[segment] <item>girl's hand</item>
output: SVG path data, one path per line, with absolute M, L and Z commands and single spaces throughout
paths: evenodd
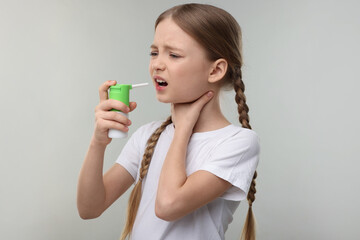
M 172 104 L 171 106 L 172 120 L 175 126 L 175 129 L 180 131 L 184 131 L 189 134 L 192 134 L 193 129 L 197 121 L 204 106 L 210 101 L 214 94 L 210 91 L 201 96 L 200 98 L 191 103 L 182 103 Z
M 110 128 L 119 130 L 124 132 L 128 132 L 128 126 L 131 125 L 131 121 L 124 116 L 116 112 L 109 110 L 114 109 L 120 110 L 125 113 L 128 113 L 132 111 L 136 108 L 136 102 L 130 102 L 130 107 L 123 103 L 119 101 L 112 99 L 108 99 L 108 91 L 109 87 L 115 85 L 116 81 L 107 81 L 101 85 L 99 89 L 100 103 L 96 106 L 95 111 L 95 128 L 93 136 L 93 140 L 94 142 L 106 145 L 111 142 L 111 138 L 108 137 L 108 132 Z

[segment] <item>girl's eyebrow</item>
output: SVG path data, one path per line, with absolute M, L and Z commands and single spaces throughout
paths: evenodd
M 165 44 L 164 47 L 164 49 L 169 50 L 182 51 L 182 49 L 171 46 L 167 44 Z M 158 49 L 158 47 L 154 44 L 153 44 L 149 47 L 153 49 Z

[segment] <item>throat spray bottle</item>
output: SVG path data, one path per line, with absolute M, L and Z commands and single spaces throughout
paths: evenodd
M 134 88 L 148 85 L 148 83 L 144 83 L 140 84 L 130 85 L 121 84 L 117 84 L 113 86 L 110 86 L 109 91 L 109 97 L 110 99 L 114 99 L 122 102 L 128 106 L 129 108 L 129 94 L 131 89 Z M 127 132 L 123 132 L 119 130 L 115 129 L 109 129 L 108 136 L 110 138 L 126 138 L 128 134 Z M 115 111 L 127 117 L 128 119 L 128 114 L 115 109 L 110 110 Z

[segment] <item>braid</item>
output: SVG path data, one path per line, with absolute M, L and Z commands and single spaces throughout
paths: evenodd
M 234 83 L 234 89 L 236 93 L 235 100 L 238 105 L 239 121 L 244 128 L 252 129 L 249 123 L 249 118 L 248 111 L 249 113 L 249 108 L 246 103 L 246 97 L 244 93 L 245 89 L 245 86 L 242 80 L 242 72 L 240 67 L 235 68 L 235 74 Z M 240 239 L 249 240 L 255 240 L 255 220 L 254 215 L 252 209 L 252 205 L 255 199 L 256 187 L 256 182 L 255 180 L 257 176 L 257 172 L 255 171 L 247 197 L 248 203 L 249 203 L 249 207 L 242 234 Z
M 147 142 L 147 146 L 141 163 L 141 167 L 139 173 L 139 180 L 136 184 L 132 191 L 128 202 L 127 217 L 126 225 L 125 226 L 120 239 L 125 240 L 131 233 L 135 220 L 140 202 L 141 198 L 142 181 L 147 174 L 154 151 L 155 147 L 160 136 L 167 126 L 172 123 L 171 116 L 167 118 L 167 119 L 150 137 Z
M 154 152 L 155 147 L 160 136 L 162 132 L 163 132 L 167 125 L 171 123 L 171 118 L 169 118 L 154 132 L 148 140 L 147 142 L 147 146 L 145 152 L 143 156 L 143 161 L 142 159 L 139 177 L 139 181 L 142 181 L 147 174 L 152 156 Z
M 244 93 L 245 91 L 245 86 L 242 80 L 242 73 L 241 68 L 236 68 L 236 73 L 237 77 L 234 82 L 234 89 L 236 93 L 235 98 L 235 100 L 238 105 L 239 121 L 242 125 L 242 126 L 246 128 L 251 129 L 251 127 L 249 123 L 249 115 L 248 117 L 249 108 L 246 103 L 246 97 Z

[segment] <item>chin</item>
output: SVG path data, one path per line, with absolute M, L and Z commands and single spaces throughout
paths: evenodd
M 166 103 L 179 104 L 183 104 L 192 103 L 197 100 L 195 99 L 190 100 L 180 99 L 169 99 L 159 98 L 158 96 L 157 100 L 162 103 Z
M 162 96 L 158 96 L 158 94 L 156 97 L 159 102 L 164 103 L 171 103 L 174 101 L 171 101 L 171 99 L 166 98 Z
M 169 95 L 165 95 L 157 94 L 156 97 L 159 102 L 164 103 L 191 103 L 195 101 L 199 98 L 202 96 L 183 96 L 182 97 L 178 96 L 170 97 Z

